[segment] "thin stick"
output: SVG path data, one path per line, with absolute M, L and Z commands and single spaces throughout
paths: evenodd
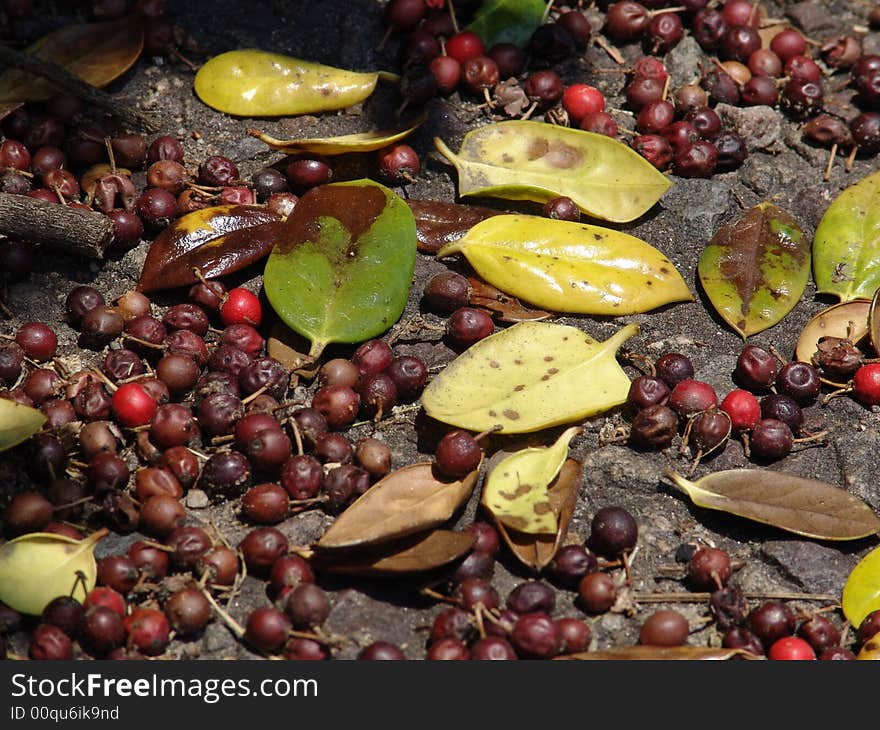
M 128 124 L 146 131 L 155 132 L 161 127 L 153 117 L 123 105 L 117 104 L 113 97 L 70 73 L 56 64 L 26 53 L 12 49 L 0 43 L 0 64 L 11 66 L 46 79 L 54 85 L 86 102 L 107 112 Z
M 242 639 L 245 633 L 244 628 L 218 604 L 209 591 L 202 586 L 200 586 L 201 591 L 216 612 L 231 631 L 235 634 L 238 639 Z
M 460 32 L 460 28 L 459 27 L 455 10 L 452 0 L 447 0 L 447 6 L 448 10 L 451 20 L 453 29 L 456 34 Z
M 633 593 L 633 599 L 639 603 L 700 603 L 708 601 L 712 594 L 708 592 L 659 592 L 655 593 Z M 756 600 L 796 600 L 830 602 L 837 603 L 839 600 L 837 596 L 826 594 L 805 594 L 789 592 L 757 592 L 757 593 L 744 593 L 745 598 Z
M 614 47 L 607 43 L 601 35 L 597 35 L 595 38 L 595 43 L 615 62 L 622 66 L 626 65 L 626 60 Z

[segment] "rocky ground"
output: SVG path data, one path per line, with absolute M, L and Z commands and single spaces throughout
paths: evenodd
M 740 170 L 706 179 L 674 179 L 675 185 L 645 217 L 622 228 L 659 248 L 670 258 L 697 295 L 695 301 L 640 315 L 613 319 L 567 316 L 555 320 L 576 325 L 602 341 L 627 322 L 637 322 L 642 330 L 626 347 L 652 357 L 668 351 L 682 352 L 694 361 L 697 377 L 710 382 L 722 395 L 734 387 L 730 377 L 743 341 L 715 316 L 695 277 L 698 254 L 717 229 L 760 201 L 770 200 L 799 220 L 810 236 L 835 195 L 877 168 L 875 158 L 858 159 L 849 173 L 839 157 L 828 182 L 822 181 L 827 152 L 802 142 L 798 126 L 769 107 L 723 109 L 723 115 L 748 141 L 749 157 Z M 696 508 L 662 479 L 664 469 L 689 466 L 674 451 L 642 454 L 608 437 L 628 422 L 621 411 L 585 422 L 585 432 L 572 443 L 572 455 L 584 462 L 583 482 L 569 540 L 584 540 L 594 511 L 606 505 L 622 505 L 636 517 L 640 532 L 631 588 L 634 593 L 687 590 L 668 570 L 679 544 L 695 541 L 722 546 L 742 565 L 733 579 L 743 590 L 757 594 L 782 592 L 838 595 L 850 570 L 877 540 L 837 543 L 806 540 L 740 519 Z M 257 47 L 354 69 L 394 68 L 395 38 L 380 50 L 382 3 L 372 0 L 340 0 L 330 3 L 287 0 L 241 3 L 224 0 L 168 1 L 169 10 L 193 41 L 184 54 L 197 63 L 228 49 Z M 181 137 L 192 167 L 211 153 L 228 155 L 245 176 L 282 158 L 246 132 L 255 125 L 277 137 L 316 136 L 362 130 L 389 120 L 400 99 L 387 87 L 359 107 L 336 114 L 271 120 L 238 119 L 213 112 L 192 94 L 193 69 L 175 59 L 145 59 L 109 89 L 120 103 L 154 113 L 162 120 L 162 132 Z M 410 658 L 424 657 L 425 631 L 442 606 L 419 595 L 418 579 L 393 582 L 333 579 L 321 582 L 331 593 L 333 608 L 326 628 L 355 640 L 333 655 L 351 659 L 360 645 L 382 639 L 400 644 Z M 880 426 L 877 415 L 848 398 L 838 398 L 808 414 L 829 432 L 826 446 L 804 448 L 767 468 L 822 480 L 843 487 L 880 510 L 876 473 Z M 56 327 L 66 356 L 89 358 L 76 347 L 76 333 L 63 321 L 64 296 L 78 284 L 93 284 L 113 299 L 134 285 L 150 243 L 145 242 L 124 255 L 101 263 L 59 256 L 44 257 L 29 280 L 9 286 L 7 302 L 16 317 L 0 322 L 0 332 L 12 332 L 19 321 L 42 320 Z M 411 139 L 424 164 L 416 181 L 398 192 L 412 198 L 455 200 L 455 174 L 433 151 L 432 138 L 440 135 L 454 150 L 467 130 L 491 120 L 489 110 L 455 94 L 428 104 L 428 120 Z M 763 3 L 772 17 L 787 17 L 808 36 L 821 40 L 864 24 L 867 10 L 861 2 Z M 438 427 L 419 412 L 358 430 L 358 436 L 375 434 L 391 445 L 395 467 L 429 458 Z M 620 107 L 624 75 L 604 51 L 592 45 L 586 54 L 563 64 L 565 80 L 592 82 L 606 92 L 611 106 Z M 778 325 L 749 339 L 790 356 L 804 323 L 832 301 L 816 294 L 811 282 L 798 306 Z M 169 654 L 185 658 L 254 658 L 222 623 L 215 622 L 198 642 L 173 642 Z M 635 644 L 642 619 L 658 606 L 645 603 L 628 613 L 612 612 L 593 620 L 594 646 L 601 648 Z M 687 38 L 664 59 L 675 87 L 696 79 L 706 59 L 693 39 Z M 194 522 L 214 524 L 234 546 L 249 529 L 237 517 L 236 502 L 190 510 Z M 293 544 L 305 545 L 316 540 L 334 519 L 319 510 L 298 514 L 279 526 Z M 417 353 L 431 365 L 441 365 L 455 356 L 431 329 L 398 342 L 398 351 Z M 420 253 L 405 319 L 417 313 L 424 281 L 447 265 Z M 253 606 L 267 604 L 263 583 L 249 578 L 228 609 L 241 620 Z M 731 440 L 723 452 L 699 465 L 696 474 L 749 465 L 739 441 Z M 507 555 L 496 566 L 494 582 L 502 597 L 528 574 Z M 708 613 L 703 603 L 674 604 L 697 627 Z M 98 554 L 121 552 L 138 534 L 106 538 Z M 580 616 L 572 592 L 559 591 L 557 614 Z M 711 623 L 690 636 L 692 645 L 718 642 Z M 866 51 L 880 52 L 880 38 L 873 32 L 862 39 Z M 458 522 L 469 525 L 476 511 L 476 494 Z M 832 603 L 804 600 L 792 604 L 806 611 Z M 641 54 L 637 45 L 621 48 L 629 62 Z M 258 288 L 259 270 L 242 279 Z M 632 127 L 632 117 L 620 114 L 620 125 Z M 535 213 L 538 207 L 523 203 L 519 209 Z M 442 323 L 428 313 L 428 323 Z

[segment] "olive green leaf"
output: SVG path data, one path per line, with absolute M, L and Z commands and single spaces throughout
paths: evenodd
M 546 0 L 485 0 L 466 30 L 476 33 L 484 42 L 487 48 L 499 43 L 511 43 L 522 47 L 526 46 L 533 32 L 542 23 L 547 7 Z
M 818 292 L 836 295 L 843 301 L 859 298 L 871 298 L 880 285 L 880 201 L 880 171 L 843 190 L 827 209 L 816 230 L 813 243 L 813 272 Z
M 625 403 L 631 381 L 616 360 L 615 355 L 622 343 L 638 332 L 637 324 L 628 324 L 606 341 L 599 342 L 575 327 L 543 322 L 522 322 L 478 342 L 454 360 L 427 386 L 422 395 L 422 404 L 427 414 L 440 421 L 477 432 L 498 427 L 502 433 L 525 433 L 580 420 Z
M 724 226 L 715 235 L 701 254 L 698 264 L 698 275 L 708 298 L 721 317 L 744 338 L 768 328 L 779 322 L 797 304 L 809 280 L 810 264 L 810 242 L 797 222 L 785 212 L 766 201 L 754 207 L 735 223 Z
M 51 600 L 62 595 L 70 595 L 82 602 L 87 594 L 96 584 L 97 569 L 93 551 L 98 541 L 109 532 L 105 528 L 80 541 L 52 533 L 28 533 L 0 546 L 0 601 L 22 613 L 39 615 Z
M 148 292 L 191 285 L 199 280 L 193 270 L 198 268 L 204 277 L 221 277 L 242 269 L 268 256 L 283 226 L 279 216 L 260 206 L 222 205 L 196 210 L 175 220 L 158 235 L 150 246 L 137 287 L 139 291 Z
M 876 548 L 864 556 L 851 572 L 843 588 L 841 601 L 844 614 L 852 625 L 857 628 L 868 614 L 880 608 L 880 548 Z
M 880 532 L 880 521 L 870 506 L 841 488 L 819 481 L 768 470 L 754 469 L 735 469 L 713 473 L 693 482 L 673 472 L 666 473 L 676 486 L 689 496 L 696 506 L 723 511 L 811 538 L 829 540 L 855 540 Z
M 471 532 L 436 529 L 367 548 L 359 548 L 355 551 L 335 551 L 318 550 L 312 560 L 317 569 L 328 572 L 354 575 L 395 576 L 428 571 L 445 565 L 465 554 L 474 545 L 475 535 Z
M 307 152 L 331 156 L 352 153 L 361 153 L 375 151 L 399 141 L 411 135 L 426 119 L 424 113 L 414 122 L 404 127 L 387 130 L 373 130 L 366 132 L 323 138 L 309 138 L 281 140 L 254 129 L 249 130 L 249 134 L 261 140 L 272 149 L 289 154 Z
M 568 447 L 572 438 L 581 432 L 580 427 L 566 429 L 553 445 L 546 447 L 533 447 L 520 450 L 501 460 L 488 475 L 482 494 L 482 504 L 497 521 L 519 532 L 556 535 L 558 527 L 557 518 L 550 505 L 548 486 L 557 477 L 568 454 Z
M 424 531 L 437 526 L 449 519 L 471 494 L 479 475 L 479 467 L 460 480 L 443 479 L 434 471 L 432 463 L 425 462 L 406 466 L 391 473 L 375 484 L 340 515 L 315 545 L 316 550 L 342 549 L 379 544 Z
M 280 54 L 253 49 L 243 49 L 226 52 L 214 57 L 204 64 L 195 75 L 194 89 L 199 98 L 211 108 L 236 116 L 291 116 L 343 109 L 366 99 L 373 92 L 380 76 L 379 72 L 355 72 L 332 67 Z
M 0 401 L 0 453 L 21 443 L 40 430 L 47 420 L 41 411 L 2 397 Z
M 618 222 L 630 222 L 650 209 L 671 186 L 672 182 L 641 156 L 624 144 L 604 135 L 538 122 L 517 120 L 490 124 L 469 132 L 464 138 L 459 154 L 454 154 L 440 138 L 435 138 L 435 146 L 458 170 L 458 188 L 460 196 L 485 195 L 509 199 L 542 202 L 561 196 L 568 196 L 586 213 L 597 218 Z
M 329 342 L 356 343 L 381 334 L 398 320 L 406 304 L 416 259 L 416 232 L 412 213 L 403 200 L 386 187 L 367 179 L 316 187 L 304 195 L 288 218 L 265 267 L 264 286 L 270 304 L 285 324 L 312 342 L 310 355 L 316 358 Z
M 535 305 L 555 311 L 604 315 L 620 315 L 644 312 L 669 303 L 694 299 L 687 285 L 673 265 L 662 253 L 643 241 L 626 233 L 591 225 L 526 215 L 497 215 L 478 223 L 462 238 L 441 248 L 436 255 L 444 256 L 460 252 L 483 278 L 503 291 Z
M 557 522 L 556 534 L 531 534 L 510 528 L 496 519 L 495 523 L 502 538 L 519 561 L 538 573 L 550 563 L 563 543 L 577 502 L 577 498 L 581 483 L 582 463 L 570 458 L 565 460 L 558 475 L 550 484 L 547 491 L 549 504 Z

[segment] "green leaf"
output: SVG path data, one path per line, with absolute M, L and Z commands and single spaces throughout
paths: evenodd
M 241 49 L 227 52 L 212 58 L 199 69 L 194 80 L 194 91 L 204 103 L 221 112 L 239 116 L 291 116 L 343 109 L 366 99 L 373 91 L 380 75 L 376 72 L 357 72 L 340 69 L 279 54 L 253 49 Z
M 381 334 L 398 320 L 406 304 L 415 264 L 416 250 L 415 222 L 408 206 L 388 188 L 368 180 L 324 185 L 311 190 L 302 197 L 289 217 L 265 268 L 264 287 L 271 306 L 288 326 L 312 342 L 311 355 L 316 358 L 329 342 L 356 343 Z
M 880 532 L 880 520 L 869 505 L 842 489 L 823 482 L 768 470 L 754 469 L 735 469 L 713 473 L 693 482 L 671 471 L 666 475 L 700 507 L 723 511 L 811 538 L 827 540 L 855 540 Z
M 466 30 L 476 33 L 481 37 L 487 49 L 498 43 L 512 43 L 522 47 L 526 46 L 534 30 L 542 23 L 546 9 L 546 0 L 486 0 Z
M 411 135 L 427 118 L 423 113 L 417 120 L 405 127 L 387 130 L 380 130 L 323 138 L 310 138 L 281 140 L 254 129 L 249 130 L 249 134 L 259 139 L 273 149 L 288 154 L 307 152 L 326 155 L 338 155 L 350 153 L 361 153 L 375 151 L 399 141 Z
M 844 614 L 854 628 L 858 628 L 866 616 L 876 610 L 880 610 L 880 548 L 876 548 L 860 560 L 848 577 L 843 589 L 841 602 Z
M 735 223 L 722 227 L 702 252 L 698 265 L 698 275 L 709 300 L 722 318 L 744 338 L 775 325 L 797 304 L 809 280 L 810 264 L 810 242 L 797 222 L 785 212 L 766 201 L 754 207 Z
M 559 196 L 568 196 L 586 213 L 597 218 L 618 222 L 632 221 L 650 209 L 673 183 L 631 148 L 607 136 L 533 121 L 508 121 L 484 126 L 465 135 L 459 154 L 453 153 L 439 138 L 435 138 L 435 146 L 458 170 L 458 188 L 460 196 L 483 195 L 518 200 L 530 200 L 542 203 Z
M 137 287 L 139 291 L 147 292 L 190 285 L 199 281 L 193 270 L 197 267 L 205 278 L 221 277 L 242 269 L 268 256 L 283 226 L 279 216 L 260 206 L 222 205 L 194 211 L 175 220 L 158 235 L 150 246 Z
M 497 215 L 477 224 L 463 237 L 438 251 L 438 257 L 461 251 L 481 277 L 503 291 L 535 305 L 556 311 L 615 316 L 643 312 L 668 303 L 693 299 L 690 290 L 671 262 L 659 251 L 638 238 L 615 230 L 584 224 L 524 215 Z
M 580 428 L 574 427 L 566 430 L 552 446 L 527 448 L 510 455 L 499 462 L 489 474 L 483 489 L 482 504 L 496 520 L 517 531 L 532 534 L 543 534 L 556 535 L 558 527 L 557 518 L 551 507 L 548 490 L 549 485 L 557 476 L 568 455 L 568 447 L 572 438 L 581 432 Z
M 7 450 L 23 442 L 39 431 L 46 421 L 45 416 L 37 409 L 3 398 L 0 402 L 0 452 Z
M 824 214 L 816 230 L 813 245 L 813 272 L 818 292 L 834 294 L 844 301 L 859 298 L 871 298 L 880 285 L 880 172 L 876 172 L 841 192 Z
M 93 552 L 97 543 L 109 530 L 103 529 L 80 541 L 52 533 L 28 533 L 9 542 L 0 547 L 0 601 L 20 612 L 38 616 L 51 600 L 62 595 L 71 595 L 81 602 L 96 583 L 97 569 Z
M 498 427 L 502 433 L 525 433 L 580 420 L 625 403 L 631 382 L 615 358 L 615 353 L 624 342 L 638 332 L 637 324 L 627 325 L 606 341 L 599 342 L 575 327 L 541 322 L 523 322 L 479 341 L 454 360 L 427 386 L 422 395 L 422 404 L 427 414 L 440 421 L 477 432 Z

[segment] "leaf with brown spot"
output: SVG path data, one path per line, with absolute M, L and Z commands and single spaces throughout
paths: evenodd
M 582 463 L 569 458 L 564 463 L 557 477 L 550 485 L 547 492 L 551 509 L 557 520 L 557 532 L 553 535 L 524 533 L 508 528 L 496 519 L 495 523 L 501 536 L 517 559 L 532 570 L 539 572 L 551 562 L 565 539 L 576 504 L 581 482 Z
M 355 551 L 317 551 L 312 561 L 319 570 L 333 573 L 359 575 L 386 576 L 390 577 L 433 570 L 449 563 L 467 553 L 474 544 L 475 534 L 471 532 L 442 530 L 438 529 L 382 544 L 369 549 L 359 548 Z
M 504 212 L 485 207 L 458 204 L 440 201 L 407 199 L 407 203 L 413 213 L 416 225 L 418 244 L 418 250 L 424 253 L 435 253 L 444 246 L 463 237 L 474 225 L 490 217 Z
M 519 450 L 500 460 L 488 474 L 482 493 L 482 505 L 496 521 L 510 529 L 534 535 L 558 535 L 558 521 L 549 501 L 549 486 L 558 475 L 567 457 L 570 440 L 583 429 L 572 427 L 563 432 L 553 445 L 546 447 L 532 447 Z
M 637 645 L 615 649 L 596 651 L 591 651 L 554 657 L 558 660 L 610 660 L 614 661 L 625 660 L 658 661 L 681 660 L 729 660 L 739 657 L 755 659 L 764 659 L 742 649 L 688 646 L 665 647 L 642 645 Z
M 422 405 L 428 415 L 445 423 L 478 432 L 499 427 L 502 433 L 527 433 L 558 425 L 576 422 L 626 402 L 631 382 L 614 356 L 624 342 L 638 332 L 638 326 L 633 323 L 622 328 L 605 341 L 597 341 L 576 327 L 544 322 L 522 322 L 477 342 L 451 362 L 422 392 Z
M 479 467 L 461 480 L 440 479 L 431 462 L 408 465 L 393 472 L 380 480 L 342 513 L 314 546 L 320 550 L 340 549 L 379 544 L 424 531 L 437 526 L 449 519 L 471 494 L 479 475 Z
M 806 537 L 823 540 L 853 540 L 863 538 L 880 532 L 880 520 L 869 505 L 841 488 L 819 481 L 768 470 L 754 469 L 735 469 L 713 473 L 693 482 L 674 472 L 668 472 L 666 476 L 698 506 L 722 511 L 769 525 Z
M 198 267 L 204 277 L 221 277 L 242 269 L 266 257 L 272 249 L 283 227 L 280 217 L 264 208 L 256 206 L 224 205 L 197 210 L 175 220 L 155 238 L 148 252 L 137 287 L 139 291 L 148 292 L 190 285 L 199 281 L 193 270 Z
M 143 28 L 141 18 L 136 12 L 121 19 L 112 21 L 70 25 L 63 27 L 48 34 L 26 49 L 27 53 L 60 66 L 75 76 L 95 87 L 102 88 L 121 76 L 132 67 L 139 57 L 143 47 Z M 8 68 L 0 77 L 0 102 L 22 101 L 33 102 L 46 100 L 57 90 L 46 80 L 15 68 Z
M 698 264 L 698 275 L 707 296 L 719 315 L 744 338 L 777 324 L 800 300 L 810 276 L 810 239 L 792 217 L 772 204 L 765 202 L 754 207 L 735 223 L 724 226 L 713 237 L 700 256 Z
M 467 277 L 469 284 L 468 304 L 472 307 L 482 308 L 489 311 L 497 319 L 504 322 L 513 323 L 525 321 L 539 321 L 551 318 L 553 314 L 543 310 L 526 307 L 516 298 L 506 294 L 492 285 L 474 277 Z
M 586 213 L 594 217 L 615 222 L 630 222 L 647 212 L 672 185 L 671 181 L 631 148 L 608 136 L 539 122 L 517 120 L 485 125 L 467 133 L 457 155 L 438 138 L 434 140 L 436 147 L 458 171 L 458 191 L 461 196 L 484 195 L 515 200 L 529 200 L 542 203 L 559 196 L 568 196 Z
M 412 214 L 401 198 L 388 188 L 369 179 L 319 186 L 304 194 L 286 221 L 266 264 L 264 275 L 264 288 L 271 306 L 286 325 L 311 341 L 310 357 L 316 358 L 330 342 L 352 343 L 360 342 L 385 332 L 400 318 L 408 299 L 416 257 L 416 230 Z

